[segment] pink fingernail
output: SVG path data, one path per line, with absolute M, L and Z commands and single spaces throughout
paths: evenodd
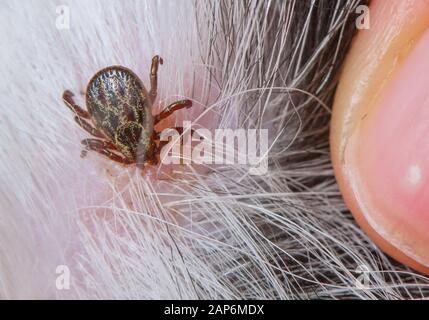
M 371 204 L 363 211 L 373 228 L 405 253 L 424 265 L 429 267 L 429 29 L 423 35 L 382 95 L 375 108 L 361 120 L 362 139 L 359 141 L 357 167 L 358 176 L 363 177 L 358 179 L 360 195 L 370 200 L 366 202 Z M 364 195 L 361 190 L 366 190 Z

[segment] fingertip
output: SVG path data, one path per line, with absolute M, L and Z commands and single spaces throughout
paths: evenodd
M 429 32 L 425 32 L 429 25 L 429 2 L 420 0 L 392 4 L 373 0 L 370 9 L 374 28 L 365 34 L 359 33 L 347 59 L 335 99 L 331 135 L 331 147 L 334 169 L 342 193 L 347 204 L 357 221 L 379 247 L 397 260 L 429 275 L 429 189 L 429 144 L 426 137 L 429 133 L 429 91 L 426 86 L 429 81 L 429 62 L 426 57 L 429 50 Z

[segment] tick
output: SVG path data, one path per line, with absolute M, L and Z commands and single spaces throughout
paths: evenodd
M 75 114 L 74 118 L 78 125 L 95 138 L 90 138 L 80 141 L 86 147 L 82 152 L 83 157 L 89 149 L 97 152 L 116 162 L 123 164 L 135 164 L 142 168 L 146 164 L 157 164 L 162 144 L 160 140 L 160 133 L 154 130 L 154 126 L 177 110 L 191 107 L 193 103 L 189 100 L 182 100 L 172 103 L 159 114 L 155 116 L 152 115 L 152 107 L 157 95 L 157 76 L 159 64 L 163 64 L 162 58 L 155 55 L 152 59 L 150 74 L 150 92 L 146 90 L 142 82 L 134 72 L 127 68 L 120 66 L 111 66 L 98 71 L 90 80 L 86 88 L 85 101 L 87 110 L 83 109 L 74 102 L 72 93 L 67 89 L 63 94 L 63 101 Z M 183 127 L 175 127 L 178 132 L 183 132 Z

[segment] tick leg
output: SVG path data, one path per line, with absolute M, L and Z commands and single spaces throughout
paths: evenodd
M 63 100 L 67 107 L 68 107 L 76 114 L 80 117 L 82 118 L 89 119 L 90 117 L 90 113 L 83 109 L 74 102 L 73 97 L 72 99 L 73 94 L 71 91 L 67 90 L 63 92 Z
M 84 139 L 86 140 L 82 140 L 82 144 L 84 144 L 85 145 L 87 150 L 90 150 L 95 151 L 103 155 L 116 162 L 123 164 L 130 164 L 134 163 L 134 162 L 126 158 L 114 153 L 109 150 L 107 150 L 111 147 L 110 142 L 94 139 Z
M 89 138 L 81 141 L 82 144 L 86 146 L 93 145 L 101 146 L 104 148 L 117 151 L 117 149 L 115 145 L 109 141 L 102 140 Z
M 154 119 L 155 125 L 162 120 L 166 118 L 176 111 L 184 108 L 188 108 L 192 106 L 192 101 L 190 100 L 181 100 L 175 102 L 171 104 L 166 108 L 159 114 L 154 117 Z
M 86 121 L 78 116 L 75 116 L 75 121 L 86 131 L 93 136 L 104 139 L 107 138 L 101 132 L 93 127 Z
M 157 89 L 158 79 L 157 75 L 159 64 L 163 65 L 163 59 L 159 56 L 157 55 L 152 58 L 152 61 L 150 75 L 150 80 L 151 88 L 149 93 L 149 97 L 152 103 L 155 101 L 157 94 Z

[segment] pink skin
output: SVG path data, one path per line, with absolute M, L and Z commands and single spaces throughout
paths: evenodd
M 408 254 L 424 265 L 429 265 L 429 140 L 429 60 L 427 56 L 429 49 L 429 32 L 426 32 L 380 100 L 378 108 L 374 109 L 374 113 L 362 127 L 362 135 L 358 150 L 358 157 L 357 170 L 362 178 L 358 180 L 363 193 L 367 194 L 370 201 L 377 201 L 378 210 L 373 213 L 384 211 L 386 215 L 373 215 L 372 219 L 383 222 L 385 231 L 396 233 L 394 243 L 401 245 Z
M 384 1 L 372 1 L 370 9 L 373 28 L 360 32 L 349 55 L 337 94 L 334 108 L 331 139 L 333 161 L 337 179 L 346 202 L 360 225 L 383 250 L 395 258 L 419 271 L 429 274 L 429 58 L 429 1 L 413 0 L 389 6 Z
M 90 136 L 72 121 L 69 130 L 75 130 L 79 135 L 72 143 L 70 154 L 78 172 L 73 172 L 73 182 L 69 183 L 69 191 L 75 200 L 78 211 L 81 216 L 86 228 L 96 234 L 95 228 L 99 228 L 99 223 L 109 225 L 118 235 L 132 237 L 132 231 L 123 227 L 121 220 L 129 217 L 123 212 L 128 211 L 134 215 L 134 219 L 141 219 L 141 222 L 163 220 L 171 220 L 181 225 L 184 217 L 165 213 L 169 210 L 164 208 L 164 204 L 184 198 L 188 185 L 179 182 L 183 175 L 191 171 L 203 174 L 208 171 L 207 167 L 200 165 L 192 165 L 192 169 L 186 165 L 176 164 L 172 165 L 160 163 L 156 165 L 148 165 L 142 170 L 137 168 L 135 164 L 127 165 L 121 164 L 90 150 L 84 158 L 79 157 L 82 146 L 79 141 Z M 159 114 L 163 108 L 173 101 L 189 97 L 193 99 L 193 106 L 188 109 L 179 110 L 156 125 L 156 129 L 159 133 L 164 129 L 182 125 L 184 121 L 192 121 L 192 128 L 196 129 L 201 127 L 211 129 L 217 124 L 218 117 L 210 107 L 214 100 L 214 93 L 208 97 L 207 106 L 202 103 L 204 97 L 199 86 L 195 85 L 193 96 L 170 96 L 165 101 L 160 93 L 152 108 L 152 115 Z M 158 87 L 160 91 L 165 89 L 165 71 L 160 68 L 159 73 L 160 83 Z M 82 107 L 86 108 L 83 98 L 76 95 L 76 99 Z M 141 78 L 145 86 L 149 87 L 149 82 L 142 72 L 138 72 L 143 75 Z M 143 186 L 148 184 L 150 179 L 150 192 L 146 195 L 146 190 L 142 191 Z M 77 247 L 66 254 L 75 254 L 82 249 Z M 78 273 L 74 277 L 79 281 L 83 281 Z M 99 242 L 99 238 L 95 237 L 90 241 Z M 93 276 L 97 277 L 97 270 L 93 270 Z M 179 185 L 180 189 L 171 186 Z M 120 210 L 114 210 L 109 207 L 117 208 Z M 143 202 L 142 197 L 147 197 Z M 164 209 L 164 213 L 158 213 Z M 147 216 L 153 216 L 153 220 Z M 72 265 L 72 269 L 78 268 Z

